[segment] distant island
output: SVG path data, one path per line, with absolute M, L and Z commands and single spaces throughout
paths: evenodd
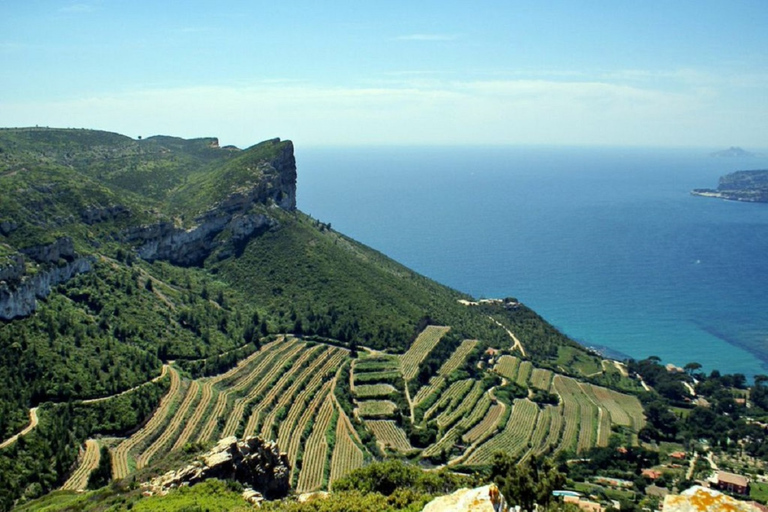
M 699 196 L 720 198 L 730 200 L 749 202 L 768 202 L 768 170 L 746 170 L 730 173 L 720 178 L 717 189 L 695 189 L 690 194 Z
M 712 157 L 726 157 L 730 158 L 739 157 L 754 157 L 757 155 L 745 150 L 740 147 L 735 147 L 733 146 L 727 149 L 714 152 L 709 154 Z

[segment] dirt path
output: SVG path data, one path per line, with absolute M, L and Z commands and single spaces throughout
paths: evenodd
M 38 425 L 38 418 L 37 413 L 38 407 L 34 407 L 29 410 L 30 420 L 30 424 L 19 433 L 0 443 L 0 449 L 3 449 L 15 443 L 18 438 L 26 435 Z M 82 404 L 88 404 L 95 403 L 111 399 L 133 391 L 151 382 L 157 382 L 165 376 L 168 370 L 168 364 L 163 365 L 161 374 L 150 381 L 140 384 L 122 392 L 116 394 L 98 398 L 82 400 Z
M 414 410 L 413 403 L 411 399 L 409 390 L 408 381 L 404 381 L 405 383 L 405 387 L 404 385 L 406 398 L 409 406 L 411 423 L 414 424 L 415 420 Z
M 86 450 L 78 467 L 70 477 L 64 484 L 61 489 L 65 490 L 82 491 L 86 489 L 89 477 L 91 473 L 98 465 L 100 461 L 100 449 L 97 441 L 93 439 L 89 439 L 85 441 Z
M 691 459 L 686 475 L 686 480 L 690 481 L 692 478 L 694 471 L 695 464 L 699 457 L 698 452 L 694 452 L 694 456 Z
M 114 398 L 131 392 L 149 383 L 156 382 L 160 380 L 167 374 L 169 366 L 168 364 L 164 364 L 160 375 L 147 382 L 143 383 L 121 392 L 116 394 L 98 398 L 82 400 L 82 404 L 87 404 L 96 403 Z
M 3 449 L 15 443 L 18 438 L 26 435 L 34 429 L 38 425 L 37 407 L 29 409 L 30 422 L 21 432 L 13 436 L 7 440 L 0 443 L 0 449 Z
M 522 344 L 518 338 L 507 328 L 502 324 L 495 319 L 490 316 L 488 318 L 494 322 L 500 327 L 504 329 L 514 342 L 512 348 L 513 350 L 518 348 L 523 357 L 527 357 L 525 350 Z

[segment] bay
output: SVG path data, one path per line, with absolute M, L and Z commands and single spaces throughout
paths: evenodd
M 299 208 L 344 233 L 380 251 L 427 276 L 476 297 L 517 297 L 574 339 L 616 358 L 657 356 L 679 366 L 695 360 L 706 368 L 751 376 L 768 371 L 768 204 L 748 204 L 690 196 L 691 188 L 715 187 L 719 176 L 738 169 L 768 168 L 768 157 L 739 159 L 711 158 L 701 149 L 518 147 L 367 147 L 363 148 L 306 148 L 297 150 Z

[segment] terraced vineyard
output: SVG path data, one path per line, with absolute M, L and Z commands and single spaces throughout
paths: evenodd
M 545 391 L 549 391 L 551 383 L 553 377 L 553 373 L 549 370 L 537 368 L 534 368 L 531 374 L 530 379 L 530 384 L 532 388 L 540 389 Z
M 404 453 L 414 450 L 407 438 L 405 433 L 394 421 L 388 420 L 369 420 L 366 423 L 371 429 L 378 442 L 383 446 L 392 450 Z
M 196 381 L 192 381 L 189 386 L 185 396 L 178 410 L 160 436 L 142 453 L 136 459 L 136 465 L 137 469 L 144 468 L 154 455 L 173 439 L 178 437 L 178 430 L 181 425 L 183 420 L 187 417 L 192 405 L 199 395 L 200 384 Z
M 416 377 L 418 370 L 418 366 L 446 333 L 450 330 L 450 327 L 438 326 L 427 326 L 419 335 L 405 354 L 400 357 L 403 378 L 407 381 L 411 380 Z
M 349 420 L 340 415 L 337 422 L 336 431 L 336 444 L 331 458 L 330 479 L 330 483 L 344 476 L 353 470 L 363 466 L 364 462 L 364 453 L 355 441 L 354 435 L 354 431 L 349 424 Z
M 93 439 L 88 439 L 85 443 L 86 448 L 84 452 L 77 468 L 74 472 L 61 488 L 62 490 L 81 491 L 86 489 L 90 473 L 98 466 L 100 459 L 100 451 L 98 442 Z
M 520 359 L 514 356 L 506 355 L 502 355 L 498 360 L 494 368 L 497 373 L 503 377 L 511 381 L 515 381 L 517 378 L 518 371 L 520 364 Z
M 503 451 L 514 456 L 522 456 L 528 448 L 528 443 L 536 423 L 539 412 L 538 405 L 526 399 L 521 400 L 517 399 L 514 403 L 512 411 L 503 431 L 478 447 L 465 462 L 470 465 L 482 465 L 490 463 L 493 456 L 497 451 Z
M 363 464 L 365 453 L 349 419 L 337 406 L 331 392 L 335 381 L 334 377 L 347 356 L 348 351 L 334 346 L 313 344 L 293 339 L 280 339 L 263 347 L 226 373 L 207 379 L 182 381 L 177 371 L 170 366 L 171 388 L 144 427 L 113 449 L 113 477 L 124 478 L 134 469 L 145 467 L 159 454 L 181 449 L 193 439 L 205 441 L 234 434 L 241 428 L 248 435 L 256 431 L 268 438 L 276 437 L 288 455 L 302 489 L 314 489 L 328 485 L 327 476 L 332 469 L 335 478 Z M 325 441 L 326 432 L 339 431 L 335 461 Z M 297 460 L 301 460 L 301 472 L 296 469 Z M 221 432 L 216 427 L 223 424 Z
M 418 405 L 431 395 L 438 392 L 444 388 L 448 376 L 454 371 L 461 367 L 468 356 L 478 343 L 477 340 L 464 340 L 447 361 L 445 361 L 438 371 L 436 376 L 431 378 L 429 384 L 420 388 L 413 400 L 414 404 Z
M 391 417 L 397 409 L 396 404 L 390 401 L 382 400 L 368 400 L 359 402 L 358 414 L 362 417 L 373 418 Z
M 161 400 L 159 407 L 144 427 L 139 430 L 129 438 L 119 444 L 112 452 L 112 471 L 114 479 L 121 479 L 127 477 L 131 470 L 131 466 L 129 460 L 129 452 L 154 435 L 156 435 L 167 421 L 172 407 L 177 401 L 181 385 L 179 374 L 175 369 L 170 368 L 171 384 L 168 392 L 165 397 Z
M 401 387 L 406 375 L 415 376 L 418 366 L 449 328 L 429 326 L 419 336 L 409 351 L 402 355 L 365 354 L 351 363 L 349 383 L 356 407 L 355 415 L 364 421 L 355 427 L 334 396 L 334 387 L 349 352 L 335 346 L 281 338 L 262 347 L 231 370 L 215 377 L 182 382 L 176 369 L 170 367 L 171 387 L 155 413 L 139 431 L 113 449 L 113 475 L 120 479 L 153 462 L 160 454 L 179 450 L 192 441 L 209 442 L 224 436 L 257 434 L 277 441 L 286 452 L 292 467 L 291 481 L 298 493 L 331 487 L 333 481 L 370 459 L 355 428 L 368 428 L 382 448 L 403 454 L 418 452 L 409 442 L 406 432 L 391 419 L 405 396 Z M 614 425 L 636 430 L 645 425 L 641 405 L 636 398 L 532 366 L 532 362 L 509 355 L 499 357 L 493 370 L 510 382 L 556 393 L 562 402 L 557 406 L 540 406 L 527 399 L 517 399 L 511 404 L 498 401 L 482 379 L 450 380 L 479 342 L 467 339 L 446 359 L 428 385 L 422 386 L 412 402 L 424 404 L 416 418 L 421 429 L 430 421 L 438 428 L 437 440 L 422 451 L 419 456 L 448 464 L 487 465 L 499 449 L 519 458 L 551 454 L 561 450 L 583 451 L 594 446 L 606 446 Z
M 355 394 L 358 398 L 362 399 L 384 397 L 391 395 L 398 392 L 396 388 L 390 384 L 373 384 L 371 385 L 361 385 L 356 387 Z
M 330 424 L 334 409 L 333 399 L 327 395 L 320 409 L 311 433 L 307 441 L 296 488 L 296 492 L 303 493 L 313 491 L 322 487 L 325 466 L 328 458 L 327 454 L 328 448 L 326 440 L 326 433 Z

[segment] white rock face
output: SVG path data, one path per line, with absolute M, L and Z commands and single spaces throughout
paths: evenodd
M 496 485 L 492 484 L 474 489 L 461 489 L 449 495 L 440 497 L 435 499 L 426 505 L 422 512 L 508 512 L 509 509 L 503 496 Z
M 15 286 L 4 283 L 0 284 L 0 319 L 9 320 L 14 318 L 28 316 L 37 309 L 37 300 L 47 297 L 50 293 L 52 287 L 65 282 L 78 274 L 90 271 L 92 267 L 92 258 L 83 256 L 63 265 L 41 271 L 34 276 L 22 279 L 21 283 Z

